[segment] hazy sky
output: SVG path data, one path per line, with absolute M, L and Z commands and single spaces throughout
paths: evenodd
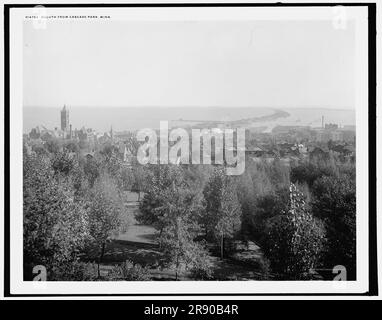
M 350 22 L 345 30 L 335 30 L 331 21 L 293 21 L 183 22 L 57 21 L 50 21 L 46 30 L 34 29 L 29 21 L 24 24 L 24 105 L 59 107 L 65 103 L 71 107 L 78 106 L 224 106 L 315 107 L 354 108 L 354 28 Z

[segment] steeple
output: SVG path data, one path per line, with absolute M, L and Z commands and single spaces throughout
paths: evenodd
M 66 109 L 66 105 L 64 105 L 63 109 L 61 111 L 61 130 L 63 131 L 67 131 L 69 128 L 69 110 Z

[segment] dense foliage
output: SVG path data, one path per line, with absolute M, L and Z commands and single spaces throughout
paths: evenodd
M 24 218 L 24 255 L 25 267 L 41 264 L 47 266 L 49 271 L 54 273 L 55 269 L 65 264 L 70 264 L 77 261 L 79 250 L 84 246 L 88 233 L 86 226 L 86 211 L 82 204 L 75 200 L 74 190 L 67 180 L 54 175 L 49 159 L 37 157 L 26 157 L 24 160 L 24 191 L 23 196 Z
M 30 268 L 38 264 L 46 266 L 49 280 L 150 280 L 149 269 L 129 260 L 113 267 L 108 276 L 101 274 L 100 267 L 114 236 L 126 229 L 129 222 L 123 197 L 126 191 L 138 192 L 139 210 L 134 217 L 138 223 L 154 227 L 157 231 L 156 242 L 164 262 L 163 267 L 170 268 L 175 279 L 182 279 L 186 273 L 192 279 L 214 279 L 213 262 L 236 261 L 239 248 L 246 247 L 248 252 L 251 242 L 259 246 L 262 253 L 260 262 L 246 261 L 247 265 L 270 265 L 270 272 L 261 276 L 283 279 L 311 279 L 315 270 L 329 270 L 338 265 L 344 265 L 350 279 L 355 279 L 356 269 L 356 210 L 355 165 L 354 160 L 331 152 L 325 157 L 306 156 L 286 165 L 276 158 L 272 161 L 246 159 L 246 171 L 240 176 L 227 176 L 222 165 L 141 165 L 134 162 L 127 166 L 118 155 L 118 148 L 109 142 L 98 146 L 92 154 L 83 151 L 88 147 L 84 142 L 53 140 L 33 144 L 31 153 L 24 148 L 23 190 L 24 226 L 24 274 L 30 274 Z M 128 143 L 135 151 L 138 146 L 132 135 Z M 320 279 L 319 271 L 313 276 Z
M 323 251 L 325 240 L 325 234 L 324 227 L 321 221 L 314 217 L 307 211 L 303 194 L 298 191 L 295 185 L 291 184 L 290 189 L 290 200 L 288 206 L 288 210 L 280 214 L 269 220 L 268 230 L 266 240 L 263 247 L 265 253 L 270 259 L 272 270 L 277 273 L 277 276 L 286 277 L 289 279 L 305 279 L 310 277 L 310 271 L 314 269 L 318 266 Z
M 321 219 L 326 225 L 328 244 L 325 256 L 325 265 L 342 265 L 346 267 L 347 271 L 348 279 L 355 280 L 356 266 L 356 196 L 355 181 L 348 176 L 338 178 L 322 177 L 314 183 L 313 188 L 314 200 L 312 204 L 312 209 L 315 215 Z

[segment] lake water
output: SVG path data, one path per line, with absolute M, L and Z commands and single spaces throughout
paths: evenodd
M 133 130 L 144 128 L 158 128 L 160 120 L 165 120 L 182 123 L 176 120 L 182 120 L 186 124 L 186 120 L 195 121 L 217 121 L 238 120 L 247 118 L 260 117 L 274 113 L 275 108 L 247 107 L 133 107 L 128 107 L 124 108 L 114 107 L 69 107 L 70 114 L 69 118 L 73 128 L 79 129 L 84 126 L 102 132 L 109 131 L 112 125 L 114 131 Z M 321 126 L 321 116 L 324 116 L 326 123 L 332 122 L 342 125 L 355 125 L 355 110 L 338 110 L 319 108 L 302 108 L 298 109 L 288 108 L 277 108 L 290 113 L 289 117 L 279 119 L 267 122 L 257 122 L 255 126 L 267 126 L 269 129 L 276 125 L 302 125 Z M 23 129 L 24 133 L 28 133 L 34 127 L 41 125 L 49 129 L 60 128 L 60 112 L 61 108 L 47 107 L 24 107 L 23 112 Z

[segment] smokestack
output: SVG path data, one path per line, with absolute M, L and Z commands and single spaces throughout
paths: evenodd
M 324 116 L 322 116 L 322 128 L 324 128 Z
M 71 140 L 72 138 L 72 124 L 70 124 L 70 131 L 69 136 Z

